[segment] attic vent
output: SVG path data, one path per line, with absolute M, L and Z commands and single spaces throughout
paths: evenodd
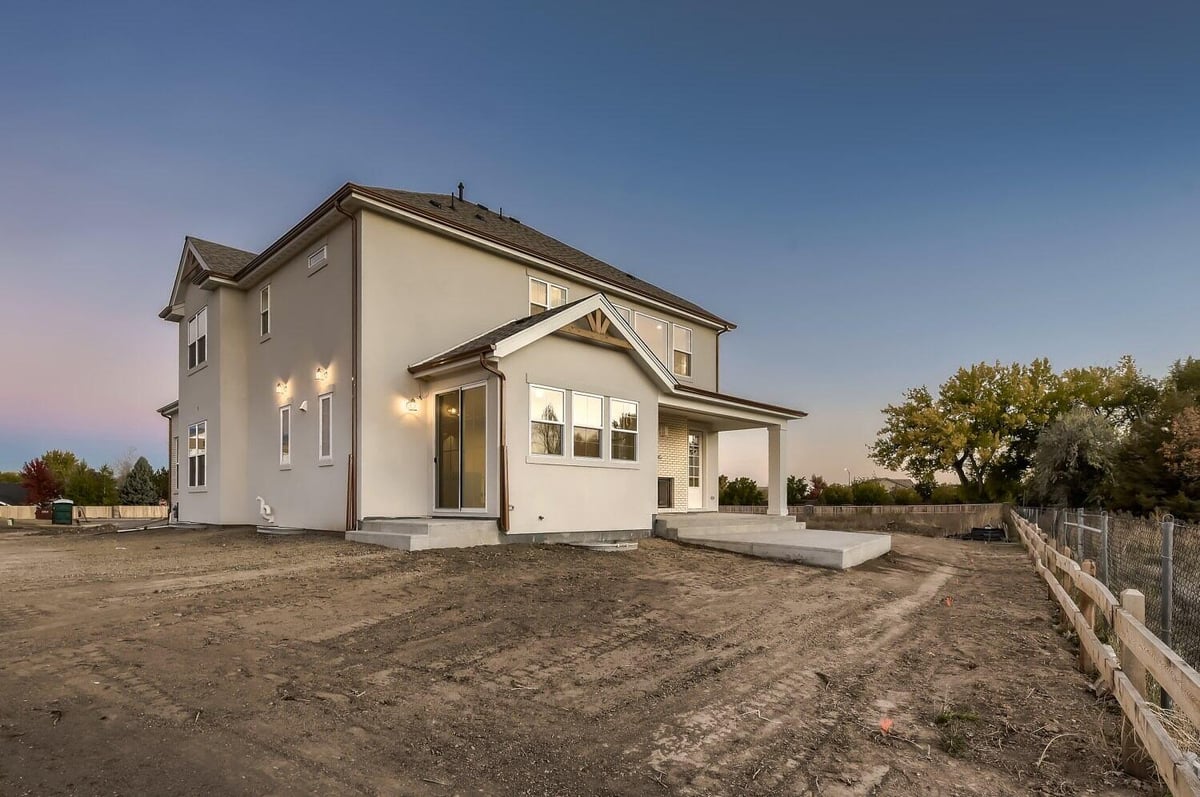
M 311 271 L 324 265 L 327 261 L 327 245 L 323 245 L 308 256 L 308 267 Z
M 487 206 L 480 203 L 476 203 L 478 208 L 479 208 L 485 211 L 488 211 L 489 209 Z
M 520 220 L 510 216 L 509 219 L 511 221 L 518 224 L 521 224 Z
M 439 201 L 431 199 L 430 198 L 429 203 L 430 204 L 435 207 L 440 208 L 442 207 L 442 205 Z

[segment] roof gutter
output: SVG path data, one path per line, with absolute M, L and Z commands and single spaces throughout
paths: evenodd
M 505 410 L 506 402 L 506 377 L 504 373 L 489 363 L 486 352 L 479 355 L 480 366 L 485 370 L 493 374 L 498 378 L 499 394 L 499 452 L 500 462 L 499 485 L 499 497 L 500 503 L 499 526 L 501 533 L 508 533 L 510 526 L 508 452 L 506 430 L 507 426 Z

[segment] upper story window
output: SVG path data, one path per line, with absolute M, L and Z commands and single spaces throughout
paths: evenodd
M 189 320 L 187 328 L 188 362 L 189 369 L 195 368 L 207 362 L 207 308 L 205 307 Z
M 271 330 L 271 287 L 268 283 L 260 291 L 260 336 L 264 337 L 270 334 Z
M 693 335 L 691 329 L 673 324 L 673 370 L 677 376 L 692 377 L 692 347 Z
M 539 279 L 531 277 L 529 285 L 529 314 L 534 315 L 555 307 L 561 306 L 567 302 L 568 291 L 565 287 Z
M 565 391 L 532 385 L 530 385 L 530 452 L 534 454 L 559 456 L 563 454 L 563 430 L 565 418 L 564 408 L 565 404 Z
M 668 322 L 639 312 L 634 312 L 634 328 L 639 337 L 644 341 L 663 364 L 668 363 Z
M 206 488 L 206 451 L 207 421 L 200 421 L 188 427 L 188 447 L 189 473 L 188 484 L 189 488 Z
M 632 309 L 614 303 L 614 307 L 621 316 L 627 323 L 632 324 L 633 320 Z
M 330 464 L 333 458 L 332 443 L 332 409 L 333 393 L 327 393 L 319 397 L 318 430 L 318 464 Z

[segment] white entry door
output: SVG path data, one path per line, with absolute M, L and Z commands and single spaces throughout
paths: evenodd
M 689 431 L 687 437 L 688 494 L 687 503 L 687 509 L 702 509 L 704 505 L 702 484 L 703 462 L 703 436 L 701 432 Z

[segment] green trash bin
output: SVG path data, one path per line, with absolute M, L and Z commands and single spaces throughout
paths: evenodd
M 52 522 L 53 525 L 71 525 L 73 522 L 73 501 L 66 499 L 59 499 L 52 502 L 51 512 Z

